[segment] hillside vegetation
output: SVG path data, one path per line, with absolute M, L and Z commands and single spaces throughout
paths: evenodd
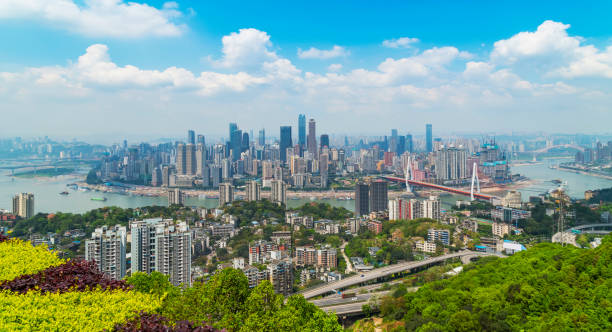
M 402 322 L 401 330 L 434 331 L 559 331 L 570 330 L 597 331 L 612 330 L 612 236 L 607 236 L 599 247 L 592 249 L 585 249 L 548 243 L 540 244 L 528 250 L 507 258 L 486 258 L 468 266 L 458 276 L 429 283 L 414 293 L 394 292 L 394 296 L 385 297 L 380 304 L 381 315 L 386 322 Z

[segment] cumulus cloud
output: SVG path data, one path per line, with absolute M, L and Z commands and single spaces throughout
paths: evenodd
M 302 59 L 329 59 L 339 57 L 348 56 L 349 52 L 343 47 L 335 45 L 329 50 L 322 50 L 312 47 L 305 51 L 298 48 L 298 57 Z
M 222 56 L 211 64 L 223 69 L 221 73 L 213 70 L 197 73 L 185 68 L 171 67 L 154 70 L 141 69 L 135 64 L 119 65 L 113 61 L 108 46 L 101 44 L 90 45 L 80 57 L 65 66 L 28 68 L 20 72 L 0 72 L 0 95 L 4 101 L 3 108 L 11 102 L 46 103 L 49 99 L 68 100 L 59 106 L 72 105 L 71 98 L 91 101 L 90 108 L 102 108 L 110 101 L 114 102 L 113 109 L 125 109 L 127 113 L 135 107 L 157 109 L 166 104 L 173 119 L 179 118 L 178 113 L 189 119 L 205 119 L 219 125 L 229 116 L 242 118 L 252 116 L 253 125 L 265 125 L 271 116 L 285 120 L 289 110 L 305 112 L 316 108 L 325 122 L 346 121 L 346 125 L 357 129 L 372 128 L 381 117 L 402 119 L 409 111 L 411 121 L 425 121 L 433 116 L 458 124 L 468 118 L 465 113 L 487 120 L 491 111 L 509 116 L 492 124 L 514 123 L 517 112 L 537 122 L 538 113 L 542 119 L 550 119 L 551 110 L 569 109 L 584 100 L 589 100 L 589 106 L 604 115 L 611 94 L 605 92 L 609 84 L 599 87 L 603 92 L 567 79 L 586 76 L 612 77 L 612 47 L 602 50 L 590 45 L 582 45 L 582 38 L 560 33 L 567 29 L 567 25 L 544 22 L 548 27 L 497 42 L 489 56 L 476 56 L 452 46 L 434 47 L 403 57 L 388 57 L 370 66 L 345 68 L 338 62 L 321 68 L 322 73 L 303 70 L 275 52 L 276 47 L 266 32 L 255 29 L 241 29 L 222 38 Z M 532 63 L 537 68 L 555 56 L 555 67 L 548 68 L 543 74 L 524 75 L 516 70 L 519 63 L 542 56 L 543 61 Z M 551 38 L 577 40 L 578 44 L 562 41 L 563 47 L 540 38 L 541 30 Z M 555 49 L 529 49 L 529 38 L 535 38 Z M 562 122 L 563 118 L 555 113 L 555 121 Z M 226 116 L 216 118 L 220 109 Z M 183 108 L 190 109 L 192 113 L 185 115 Z
M 182 16 L 176 2 L 166 2 L 160 10 L 150 5 L 131 2 L 125 2 L 121 0 L 87 0 L 82 5 L 72 0 L 2 0 L 0 4 L 0 19 L 23 19 L 45 23 L 78 34 L 96 37 L 136 38 L 153 36 L 164 37 L 181 35 L 185 27 L 174 22 Z
M 222 46 L 223 59 L 213 62 L 220 67 L 230 68 L 241 67 L 245 68 L 262 65 L 265 62 L 274 61 L 278 58 L 277 54 L 271 49 L 272 45 L 269 35 L 265 32 L 253 28 L 241 29 L 237 32 L 233 32 L 229 35 L 222 37 Z
M 382 42 L 382 46 L 389 48 L 408 48 L 419 42 L 418 38 L 403 37 L 395 39 L 385 40 Z

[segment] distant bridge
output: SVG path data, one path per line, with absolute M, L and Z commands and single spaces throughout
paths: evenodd
M 534 153 L 545 153 L 551 150 L 564 148 L 569 149 L 580 150 L 578 151 L 584 152 L 585 148 L 581 146 L 573 144 L 563 144 L 561 145 L 555 145 L 547 147 L 532 151 Z
M 411 185 L 439 190 L 461 195 L 467 196 L 471 196 L 471 192 L 455 188 L 443 186 L 425 182 L 410 180 L 406 180 Z M 492 196 L 474 192 L 473 194 L 474 198 L 489 201 L 494 197 Z M 381 176 L 385 179 L 391 181 L 405 183 L 406 179 L 402 178 L 395 177 L 389 176 Z
M 406 262 L 387 266 L 380 268 L 374 269 L 368 272 L 363 272 L 353 276 L 334 282 L 329 283 L 316 287 L 304 290 L 300 292 L 306 299 L 312 298 L 317 296 L 335 292 L 349 287 L 370 281 L 374 281 L 380 278 L 394 274 L 422 267 L 439 263 L 454 258 L 462 258 L 462 262 L 466 263 L 471 258 L 482 256 L 488 256 L 495 255 L 501 257 L 506 257 L 500 254 L 494 254 L 464 250 L 464 251 L 431 258 L 425 260 L 419 261 Z M 467 261 L 464 257 L 468 257 Z
M 579 231 L 582 233 L 603 234 L 607 234 L 611 232 L 612 230 L 612 223 L 601 223 L 597 224 L 589 224 L 576 226 L 569 229 L 568 231 Z M 607 228 L 607 230 L 603 229 L 600 228 Z

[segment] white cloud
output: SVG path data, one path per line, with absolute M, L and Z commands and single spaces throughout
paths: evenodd
M 327 67 L 328 71 L 335 72 L 339 71 L 343 68 L 342 64 L 332 64 Z
M 119 0 L 87 0 L 82 6 L 71 0 L 2 0 L 0 4 L 0 19 L 24 19 L 49 24 L 71 32 L 88 36 L 97 37 L 134 38 L 153 36 L 179 36 L 185 28 L 181 25 L 173 21 L 183 15 L 177 10 L 178 6 L 175 1 L 166 3 L 160 9 L 144 4 Z
M 569 37 L 566 30 L 571 26 L 561 23 L 548 20 L 542 23 L 535 32 L 521 32 L 508 39 L 495 42 L 491 58 L 496 61 L 512 63 L 520 60 L 526 58 L 541 56 L 562 55 L 570 53 L 578 47 L 580 43 L 580 37 Z
M 401 38 L 386 40 L 382 41 L 382 46 L 390 48 L 408 48 L 415 44 L 419 42 L 419 38 L 402 37 Z
M 228 68 L 240 67 L 245 68 L 257 66 L 269 61 L 275 61 L 278 57 L 275 52 L 269 49 L 273 45 L 270 41 L 270 37 L 266 32 L 251 28 L 246 29 L 240 29 L 239 32 L 233 32 L 229 35 L 223 37 L 222 42 L 223 46 L 222 50 L 223 56 L 221 60 L 214 62 L 217 66 Z
M 588 77 L 597 77 L 612 78 L 612 46 L 607 47 L 606 51 L 600 51 L 593 46 L 589 45 L 589 46 L 580 47 L 575 52 L 576 56 L 568 65 L 558 69 L 551 74 L 567 78 Z
M 345 56 L 349 56 L 349 52 L 343 47 L 335 45 L 329 50 L 322 50 L 312 47 L 305 51 L 298 49 L 298 54 L 299 58 L 304 59 L 328 59 Z

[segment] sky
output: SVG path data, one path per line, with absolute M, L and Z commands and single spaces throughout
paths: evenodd
M 229 122 L 237 122 L 241 129 L 257 131 L 263 127 L 270 136 L 278 135 L 280 125 L 297 126 L 298 113 L 316 119 L 318 133 L 382 135 L 397 127 L 400 133 L 423 134 L 426 123 L 433 123 L 434 134 L 537 132 L 562 133 L 609 133 L 612 120 L 612 25 L 609 20 L 612 1 L 571 2 L 567 1 L 259 1 L 190 1 L 54 0 L 0 0 L 0 115 L 3 124 L 0 136 L 79 138 L 92 141 L 119 141 L 124 138 L 143 139 L 184 136 L 188 128 L 209 136 L 227 135 Z

